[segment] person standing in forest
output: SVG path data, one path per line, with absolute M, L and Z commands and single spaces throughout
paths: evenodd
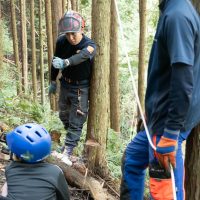
M 153 142 L 156 147 L 155 152 L 149 145 L 145 130 L 141 130 L 128 145 L 124 153 L 122 165 L 121 200 L 142 200 L 144 193 L 145 168 L 149 167 L 150 185 L 150 190 L 151 198 L 157 200 L 170 200 L 174 199 L 170 169 L 172 165 L 174 169 L 176 192 L 177 200 L 184 200 L 184 165 L 181 147 L 182 142 L 186 140 L 191 131 L 200 121 L 200 114 L 199 110 L 200 106 L 200 36 L 200 17 L 190 1 L 186 0 L 162 0 L 159 6 L 161 12 L 150 56 L 148 69 L 147 86 L 145 101 L 145 111 L 148 128 Z
M 58 25 L 59 29 L 59 36 L 56 43 L 56 47 L 54 55 L 52 62 L 51 73 L 51 83 L 49 89 L 49 93 L 55 93 L 57 85 L 56 80 L 59 70 L 61 70 L 62 75 L 60 79 L 60 83 L 59 110 L 59 116 L 64 125 L 67 132 L 65 140 L 65 144 L 62 149 L 63 151 L 63 161 L 71 166 L 72 162 L 72 155 L 74 147 L 76 147 L 81 135 L 82 129 L 85 122 L 87 118 L 88 110 L 88 100 L 90 81 L 91 76 L 93 59 L 96 52 L 96 44 L 89 38 L 83 34 L 83 31 L 85 26 L 85 22 L 82 16 L 78 12 L 72 11 L 67 11 L 64 15 L 60 20 Z

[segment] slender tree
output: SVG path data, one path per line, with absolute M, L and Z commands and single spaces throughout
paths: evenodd
M 12 30 L 13 44 L 14 51 L 15 63 L 17 70 L 17 94 L 18 94 L 22 93 L 22 88 L 21 71 L 21 66 L 19 60 L 19 53 L 18 40 L 16 23 L 16 19 L 15 4 L 15 0 L 10 0 L 11 16 L 11 26 Z
M 40 81 L 41 85 L 40 83 L 41 93 L 41 102 L 43 106 L 45 102 L 45 96 L 44 81 L 44 61 L 43 52 L 44 54 L 43 49 L 43 36 L 42 21 L 42 0 L 39 0 L 39 34 L 40 38 L 39 36 L 40 46 Z
M 2 63 L 3 59 L 3 29 L 2 24 L 1 9 L 1 1 L 0 3 L 0 74 L 3 74 L 3 61 Z M 0 78 L 0 90 L 3 89 L 3 83 Z
M 79 11 L 79 0 L 76 0 L 76 11 Z
M 28 90 L 28 69 L 27 52 L 27 38 L 26 21 L 26 1 L 24 0 L 20 0 L 20 4 L 21 18 L 21 33 L 22 51 L 22 77 L 23 89 L 26 94 Z
M 139 0 L 139 9 L 140 25 L 140 29 L 139 46 L 139 55 L 138 72 L 138 93 L 142 108 L 144 111 L 144 103 L 145 83 L 145 70 L 146 72 L 145 63 L 145 59 L 146 51 L 145 53 L 146 35 L 146 8 L 147 4 L 146 0 Z
M 71 8 L 72 10 L 76 10 L 77 8 L 77 4 L 76 6 L 77 2 L 76 0 L 71 0 Z
M 186 199 L 199 200 L 200 198 L 200 175 L 199 171 L 200 161 L 200 141 L 199 137 L 200 129 L 200 125 L 195 128 L 194 128 L 192 132 L 189 136 L 187 140 L 186 146 L 186 150 L 185 169 L 186 171 L 185 175 L 186 175 L 185 181 L 186 195 Z
M 53 42 L 53 46 L 55 50 L 55 46 L 58 35 L 58 23 L 60 19 L 62 16 L 62 1 L 60 0 L 51 0 L 52 17 L 52 26 Z
M 60 0 L 51 0 L 52 17 L 52 26 L 53 42 L 53 46 L 55 50 L 56 41 L 58 36 L 58 25 L 59 21 L 62 16 L 62 1 Z M 57 95 L 53 95 L 53 110 L 57 110 L 57 104 L 58 98 L 57 100 Z M 59 84 L 58 81 L 57 84 Z
M 50 80 L 51 74 L 51 63 L 53 55 L 53 40 L 52 25 L 52 21 L 51 4 L 51 0 L 45 0 L 45 8 L 46 24 L 46 29 L 47 39 L 48 55 L 48 63 L 49 79 L 49 83 L 51 79 Z M 50 95 L 50 102 L 51 108 L 52 110 L 56 110 L 55 96 L 54 95 Z
M 48 67 L 49 75 L 49 79 L 50 81 L 51 62 L 53 54 L 53 43 L 52 26 L 52 22 L 51 5 L 51 0 L 45 0 L 45 8 L 46 24 L 46 29 L 47 39 L 48 55 Z
M 62 0 L 62 16 L 66 11 L 67 10 L 66 7 L 67 1 L 66 0 Z
M 30 6 L 31 22 L 31 43 L 32 47 L 31 51 L 32 55 L 32 65 L 31 63 L 32 69 L 32 81 L 33 95 L 33 99 L 36 103 L 37 99 L 37 83 L 36 66 L 36 52 L 35 35 L 35 18 L 34 9 L 35 11 L 34 6 L 34 0 L 31 0 L 30 2 Z
M 110 47 L 110 0 L 92 0 L 92 36 L 94 40 L 97 44 L 97 52 L 95 58 L 91 83 L 90 98 L 90 107 L 89 112 L 88 127 L 87 140 L 93 140 L 97 143 L 96 148 L 92 148 L 92 144 L 89 151 L 85 150 L 88 154 L 89 165 L 92 170 L 99 169 L 99 173 L 104 176 L 106 172 L 105 168 L 106 164 L 106 154 L 105 156 L 106 147 L 107 133 L 109 125 L 109 71 L 110 53 L 109 55 Z
M 110 41 L 110 118 L 111 128 L 117 132 L 120 132 L 120 120 L 119 93 L 119 72 L 118 67 L 119 69 L 118 60 L 118 37 L 117 18 L 115 6 L 115 1 L 113 0 L 111 0 L 111 22 Z

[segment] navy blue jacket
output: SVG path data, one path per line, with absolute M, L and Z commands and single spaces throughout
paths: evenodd
M 163 133 L 164 130 L 169 130 L 178 134 L 181 131 L 190 130 L 200 122 L 200 61 L 200 19 L 198 14 L 189 0 L 163 0 L 160 5 L 161 15 L 158 23 L 157 30 L 152 48 L 149 62 L 147 82 L 147 88 L 145 100 L 145 106 L 147 118 L 147 123 L 151 133 Z

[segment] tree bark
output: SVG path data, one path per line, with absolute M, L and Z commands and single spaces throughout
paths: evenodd
M 98 150 L 94 152 L 95 161 L 94 168 L 90 170 L 99 172 L 103 177 L 107 172 L 104 166 L 107 166 L 106 159 L 105 150 L 106 152 L 106 147 L 107 133 L 109 125 L 109 82 L 109 69 L 110 53 L 109 55 L 110 47 L 110 0 L 105 1 L 103 0 L 92 0 L 92 36 L 97 45 L 97 52 L 95 58 L 91 82 L 90 97 L 90 105 L 88 123 L 88 128 L 87 139 L 91 139 L 98 143 L 99 143 Z M 104 16 L 104 18 L 101 17 Z M 89 165 L 90 168 L 90 162 Z
M 30 6 L 31 22 L 31 43 L 32 47 L 31 51 L 32 55 L 32 81 L 33 95 L 33 99 L 36 103 L 37 99 L 37 83 L 36 66 L 36 52 L 35 35 L 35 22 L 34 24 L 35 19 L 34 8 L 35 10 L 34 4 L 34 0 L 31 0 L 30 2 Z
M 45 0 L 45 5 L 46 21 L 46 29 L 47 39 L 48 55 L 48 64 L 49 78 L 49 82 L 50 84 L 51 76 L 51 65 L 53 54 L 53 40 L 52 25 L 52 21 L 51 4 L 51 0 Z M 56 104 L 55 95 L 50 95 L 50 101 L 51 109 L 55 111 L 56 109 Z
M 118 55 L 118 37 L 117 18 L 115 4 L 114 0 L 111 0 L 111 22 L 110 41 L 110 119 L 111 127 L 114 131 L 119 132 L 120 132 L 120 119 L 119 92 L 119 74 Z
M 21 18 L 21 34 L 22 50 L 22 79 L 23 89 L 26 94 L 28 90 L 28 69 L 27 52 L 27 39 L 26 22 L 26 1 L 24 0 L 20 0 L 20 4 Z
M 66 5 L 67 1 L 66 0 L 62 0 L 62 15 L 66 12 L 67 8 L 66 10 Z
M 44 54 L 43 49 L 43 37 L 42 30 L 43 32 L 42 25 L 42 0 L 39 0 L 39 34 L 40 38 L 39 36 L 40 48 L 40 80 L 41 96 L 41 102 L 43 106 L 45 102 L 45 95 L 44 80 L 44 63 L 43 52 Z
M 46 15 L 45 13 L 46 19 L 46 29 L 47 39 L 48 55 L 48 67 L 49 75 L 49 79 L 50 81 L 51 73 L 50 75 L 51 69 L 51 63 L 53 55 L 53 43 L 52 26 L 52 22 L 51 5 L 51 0 L 45 0 L 45 11 Z
M 3 29 L 2 24 L 1 9 L 1 1 L 0 4 L 0 74 L 3 74 L 4 69 L 3 68 Z M 0 90 L 3 89 L 3 82 L 0 78 Z
M 200 132 L 200 125 L 194 129 L 187 140 L 186 146 L 186 150 L 185 169 L 185 179 L 186 195 L 186 199 L 191 200 L 189 199 L 195 200 L 199 200 L 200 198 L 200 175 L 199 171 L 200 161 L 200 136 L 199 138 Z
M 146 35 L 146 0 L 140 0 L 139 3 L 139 7 L 140 25 L 140 30 L 139 47 L 139 55 L 138 72 L 138 93 L 142 108 L 144 111 L 144 103 L 145 85 L 145 73 L 146 69 L 145 64 L 145 59 L 146 51 L 145 53 Z
M 18 40 L 16 23 L 16 19 L 15 4 L 15 0 L 10 0 L 11 14 L 11 25 L 12 29 L 13 45 L 14 51 L 15 63 L 17 70 L 17 94 L 20 95 L 18 94 L 22 93 L 22 88 L 21 71 L 21 66 L 19 60 L 19 53 Z
M 71 0 L 71 9 L 76 11 L 77 6 L 76 5 L 77 1 L 76 3 L 76 0 Z
M 62 16 L 62 1 L 60 0 L 51 0 L 52 18 L 52 26 L 53 42 L 53 49 L 55 49 L 55 46 L 58 35 L 58 23 L 60 19 Z
M 62 16 L 62 1 L 60 0 L 51 0 L 52 17 L 52 26 L 53 42 L 53 47 L 55 51 L 56 41 L 58 37 L 58 25 L 59 21 Z M 58 108 L 58 103 L 57 105 L 58 100 L 58 96 L 56 95 L 50 95 L 53 96 L 53 110 L 57 110 Z M 59 81 L 57 81 L 57 85 L 59 85 Z M 57 92 L 58 93 L 59 91 L 59 86 Z

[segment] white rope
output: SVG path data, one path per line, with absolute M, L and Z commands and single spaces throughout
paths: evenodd
M 114 0 L 115 4 L 116 12 L 118 20 L 120 31 L 124 46 L 123 47 L 124 52 L 127 60 L 129 72 L 130 72 L 131 79 L 133 90 L 133 95 L 135 96 L 137 104 L 143 123 L 148 140 L 151 147 L 156 151 L 156 148 L 152 142 L 150 135 L 145 118 L 143 112 L 139 98 L 138 93 L 136 87 L 134 78 L 130 61 L 128 54 L 126 42 L 124 35 L 123 27 L 121 21 L 120 14 L 119 16 L 119 11 L 117 3 L 117 0 Z M 173 168 L 171 166 L 171 172 L 172 184 L 174 200 L 177 200 L 176 195 L 175 179 L 174 176 Z

